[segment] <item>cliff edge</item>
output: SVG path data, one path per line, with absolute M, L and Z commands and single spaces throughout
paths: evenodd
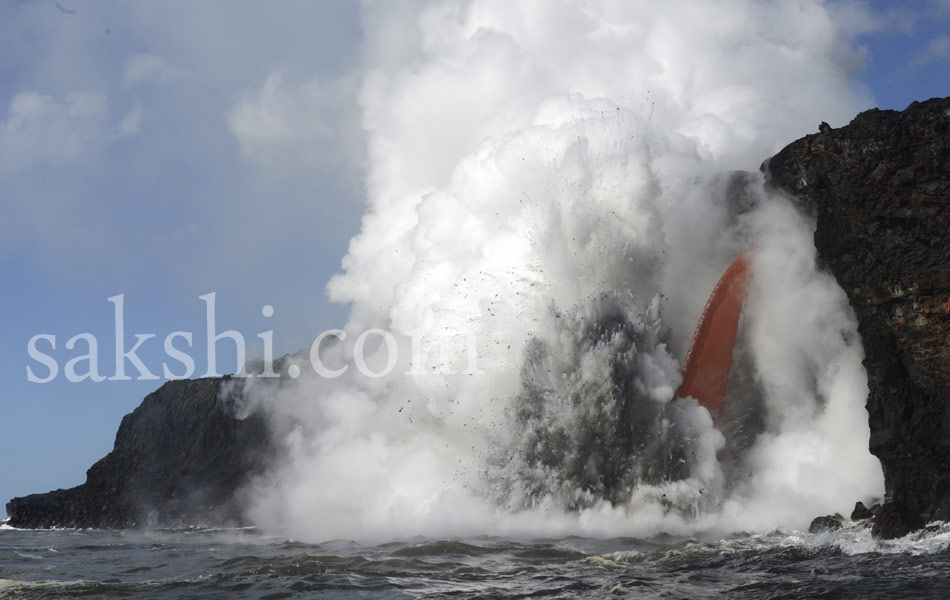
M 890 538 L 930 520 L 950 520 L 950 98 L 915 102 L 903 111 L 868 110 L 840 129 L 822 127 L 822 131 L 793 142 L 761 166 L 770 185 L 793 195 L 818 219 L 814 239 L 820 258 L 845 290 L 856 313 L 866 355 L 869 390 L 867 402 L 870 430 L 870 451 L 882 462 L 888 503 L 875 525 L 875 533 Z M 895 528 L 893 515 L 901 515 Z
M 113 450 L 89 469 L 85 483 L 73 488 L 15 498 L 5 505 L 11 526 L 26 528 L 70 527 L 123 528 L 145 525 L 164 527 L 241 524 L 241 512 L 235 494 L 251 475 L 262 470 L 270 453 L 268 431 L 263 418 L 257 414 L 239 420 L 229 404 L 219 399 L 219 387 L 226 378 L 170 381 L 144 399 L 140 406 L 124 417 L 117 432 Z

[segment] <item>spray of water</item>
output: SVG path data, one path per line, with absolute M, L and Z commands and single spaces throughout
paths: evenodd
M 728 175 L 734 169 L 756 170 L 759 162 L 824 119 L 839 124 L 869 102 L 851 80 L 860 62 L 823 2 L 520 2 L 486 1 L 367 3 L 365 63 L 360 100 L 368 143 L 367 213 L 329 290 L 331 300 L 352 305 L 345 341 L 322 346 L 323 363 L 338 368 L 351 358 L 356 338 L 371 327 L 393 332 L 399 357 L 390 375 L 370 379 L 352 368 L 336 380 L 319 377 L 300 358 L 303 376 L 275 387 L 250 379 L 244 394 L 269 415 L 282 458 L 247 490 L 248 513 L 259 525 L 305 539 L 382 539 L 416 535 L 630 535 L 800 527 L 812 518 L 882 492 L 881 469 L 867 451 L 866 382 L 854 316 L 834 278 L 817 270 L 811 222 L 786 198 L 768 196 L 758 175 Z M 754 246 L 754 278 L 742 324 L 726 423 L 719 430 L 693 399 L 673 400 L 683 357 L 708 294 L 726 265 Z M 367 363 L 381 369 L 393 349 L 367 344 Z

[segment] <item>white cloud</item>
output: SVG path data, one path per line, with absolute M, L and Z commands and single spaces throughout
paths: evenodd
M 144 112 L 141 105 L 137 105 L 124 116 L 119 124 L 118 133 L 120 137 L 137 134 L 141 132 L 141 123 Z
M 869 5 L 866 1 L 856 0 L 846 0 L 829 4 L 828 9 L 843 31 L 851 35 L 863 35 L 875 33 L 898 33 L 908 35 L 912 33 L 922 15 L 919 11 L 903 7 L 889 7 L 885 10 L 879 10 Z
M 931 40 L 926 49 L 918 54 L 913 61 L 913 66 L 921 66 L 933 62 L 945 60 L 950 60 L 950 35 L 942 34 Z
M 124 82 L 126 86 L 142 84 L 158 85 L 181 77 L 185 75 L 184 71 L 173 66 L 163 57 L 151 54 L 140 54 L 132 57 L 126 62 L 124 73 Z
M 268 76 L 260 89 L 245 91 L 237 96 L 228 114 L 229 127 L 240 143 L 243 156 L 275 175 L 286 175 L 296 171 L 306 171 L 315 168 L 348 169 L 359 159 L 358 112 L 355 102 L 355 86 L 352 79 L 344 78 L 329 82 L 312 80 L 297 84 L 286 83 L 283 72 L 275 71 Z
M 7 119 L 0 123 L 0 171 L 9 171 L 27 167 L 40 163 L 56 163 L 78 160 L 115 138 L 136 133 L 138 117 L 129 114 L 116 130 L 111 123 L 110 112 L 106 98 L 103 94 L 94 92 L 78 92 L 69 94 L 62 100 L 35 92 L 20 92 L 14 96 L 9 105 Z

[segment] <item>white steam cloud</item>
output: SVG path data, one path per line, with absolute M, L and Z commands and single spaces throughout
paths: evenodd
M 302 539 L 381 539 L 422 534 L 617 535 L 803 527 L 812 518 L 882 492 L 880 467 L 867 451 L 866 382 L 854 315 L 833 278 L 816 270 L 812 223 L 783 198 L 768 197 L 755 175 L 743 190 L 752 210 L 739 210 L 727 170 L 756 170 L 760 161 L 825 120 L 840 125 L 870 102 L 852 81 L 860 60 L 823 2 L 514 2 L 488 1 L 366 4 L 366 63 L 360 99 L 368 142 L 368 211 L 328 292 L 334 301 L 353 304 L 345 342 L 324 346 L 323 360 L 331 369 L 345 364 L 359 335 L 372 327 L 391 331 L 399 342 L 399 362 L 390 375 L 373 380 L 351 369 L 337 380 L 322 379 L 303 367 L 301 379 L 274 387 L 251 382 L 246 390 L 270 413 L 284 458 L 248 491 L 250 516 L 262 525 Z M 693 400 L 671 402 L 683 356 L 708 294 L 725 267 L 743 251 L 755 247 L 754 277 L 741 336 L 757 401 L 758 428 L 729 470 L 719 461 L 728 442 Z M 623 470 L 598 448 L 621 448 Z M 382 344 L 368 362 L 377 369 L 387 362 Z M 603 483 L 604 464 L 618 473 L 614 483 Z M 412 366 L 411 339 L 425 341 Z M 626 430 L 630 413 L 640 425 Z

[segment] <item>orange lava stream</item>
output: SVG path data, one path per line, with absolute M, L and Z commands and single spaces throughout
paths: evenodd
M 686 358 L 681 385 L 676 393 L 676 397 L 693 397 L 716 418 L 724 405 L 739 320 L 747 293 L 751 274 L 750 265 L 751 252 L 746 252 L 728 267 L 712 291 L 699 322 Z

